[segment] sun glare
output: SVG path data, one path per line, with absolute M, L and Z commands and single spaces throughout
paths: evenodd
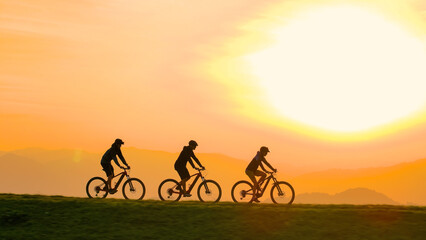
M 424 43 L 397 24 L 376 13 L 361 8 L 350 6 L 328 6 L 309 10 L 296 15 L 283 26 L 272 30 L 270 34 L 274 43 L 260 51 L 245 56 L 244 60 L 248 63 L 251 74 L 258 82 L 271 104 L 285 118 L 311 126 L 336 132 L 353 132 L 362 131 L 394 122 L 424 109 L 426 101 L 426 53 Z

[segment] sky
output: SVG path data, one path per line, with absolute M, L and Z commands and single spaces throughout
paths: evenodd
M 192 138 L 199 143 L 198 152 L 223 154 L 250 161 L 260 146 L 268 146 L 272 152 L 267 156 L 271 163 L 282 161 L 294 166 L 318 169 L 386 166 L 426 158 L 426 32 L 426 4 L 420 0 L 371 1 L 361 0 L 281 1 L 225 0 L 207 1 L 186 0 L 142 1 L 130 0 L 122 1 L 84 0 L 61 2 L 50 0 L 24 1 L 0 0 L 0 151 L 34 147 L 53 149 L 82 149 L 95 152 L 105 151 L 116 137 L 123 139 L 126 147 L 177 152 Z

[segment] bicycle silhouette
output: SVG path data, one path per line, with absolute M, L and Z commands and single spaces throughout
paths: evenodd
M 119 180 L 118 180 L 113 188 L 115 190 L 117 190 L 124 177 L 128 179 L 123 183 L 122 191 L 124 198 L 129 199 L 140 200 L 144 198 L 145 192 L 145 188 L 144 184 L 140 179 L 136 178 L 130 178 L 130 168 L 122 168 L 124 171 L 114 176 L 113 179 L 115 179 L 120 176 Z M 105 198 L 108 194 L 110 189 L 108 188 L 107 181 L 101 177 L 92 177 L 87 183 L 86 188 L 86 192 L 89 198 Z
M 272 178 L 273 184 L 270 193 L 271 200 L 276 204 L 290 204 L 294 201 L 295 195 L 294 189 L 288 182 L 282 181 L 278 181 L 275 177 L 273 172 L 267 172 L 269 175 L 263 182 L 259 183 L 260 190 L 254 188 L 252 183 L 244 180 L 236 182 L 233 186 L 231 192 L 232 198 L 234 202 L 244 202 L 251 203 L 254 201 L 255 197 L 259 198 L 263 196 L 269 183 Z M 261 187 L 263 183 L 263 188 Z
M 198 180 L 199 178 L 203 179 L 197 190 L 197 194 L 200 201 L 205 202 L 216 202 L 220 200 L 222 193 L 221 188 L 219 184 L 213 180 L 206 180 L 201 172 L 202 170 L 197 168 L 198 173 L 191 175 L 190 179 L 195 176 L 196 176 L 194 180 L 189 187 L 186 193 L 190 193 L 193 188 Z M 184 193 L 181 189 L 179 182 L 173 179 L 166 179 L 159 185 L 158 192 L 159 196 L 162 201 L 177 201 L 181 198 Z

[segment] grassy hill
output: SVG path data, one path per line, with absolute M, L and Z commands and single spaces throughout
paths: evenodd
M 189 239 L 343 239 L 347 240 L 354 239 L 423 239 L 426 234 L 426 207 L 414 207 L 379 205 L 306 205 L 279 206 L 270 204 L 252 205 L 228 203 L 208 204 L 197 202 L 184 202 L 172 203 L 156 201 L 134 201 L 114 199 L 90 199 L 53 196 L 0 194 L 0 239 Z

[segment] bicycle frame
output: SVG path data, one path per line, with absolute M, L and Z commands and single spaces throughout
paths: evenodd
M 128 177 L 126 178 L 129 179 L 129 176 L 126 170 L 124 170 L 124 171 L 114 176 L 113 179 L 114 179 L 119 176 L 120 176 L 119 180 L 118 181 L 115 185 L 113 189 L 117 189 L 124 178 L 124 177 Z
M 275 183 L 276 185 L 278 181 L 277 180 L 274 176 L 273 173 L 269 173 L 271 174 L 267 177 L 266 176 L 265 180 L 260 184 L 264 186 L 262 190 L 262 187 L 261 190 L 259 194 L 260 195 L 259 197 L 263 196 L 264 192 L 265 192 L 268 185 L 271 179 L 273 180 L 275 186 Z M 281 189 L 279 189 L 280 194 L 281 193 Z
M 189 179 L 188 178 L 188 182 L 192 177 L 196 176 L 194 180 L 189 187 L 187 191 L 187 193 L 190 193 L 192 189 L 193 189 L 196 184 L 198 180 L 199 179 L 201 178 L 203 183 L 205 180 L 205 179 L 202 175 L 200 170 L 198 170 L 198 173 L 191 175 Z M 173 191 L 173 193 L 175 193 L 179 194 L 180 192 Z
M 201 173 L 201 171 L 198 171 L 200 172 L 192 175 L 191 174 L 190 180 L 193 176 L 197 176 L 196 177 L 189 187 L 187 191 L 187 193 L 190 193 L 193 188 L 197 182 L 199 178 L 201 178 L 203 183 L 205 179 L 204 178 Z

